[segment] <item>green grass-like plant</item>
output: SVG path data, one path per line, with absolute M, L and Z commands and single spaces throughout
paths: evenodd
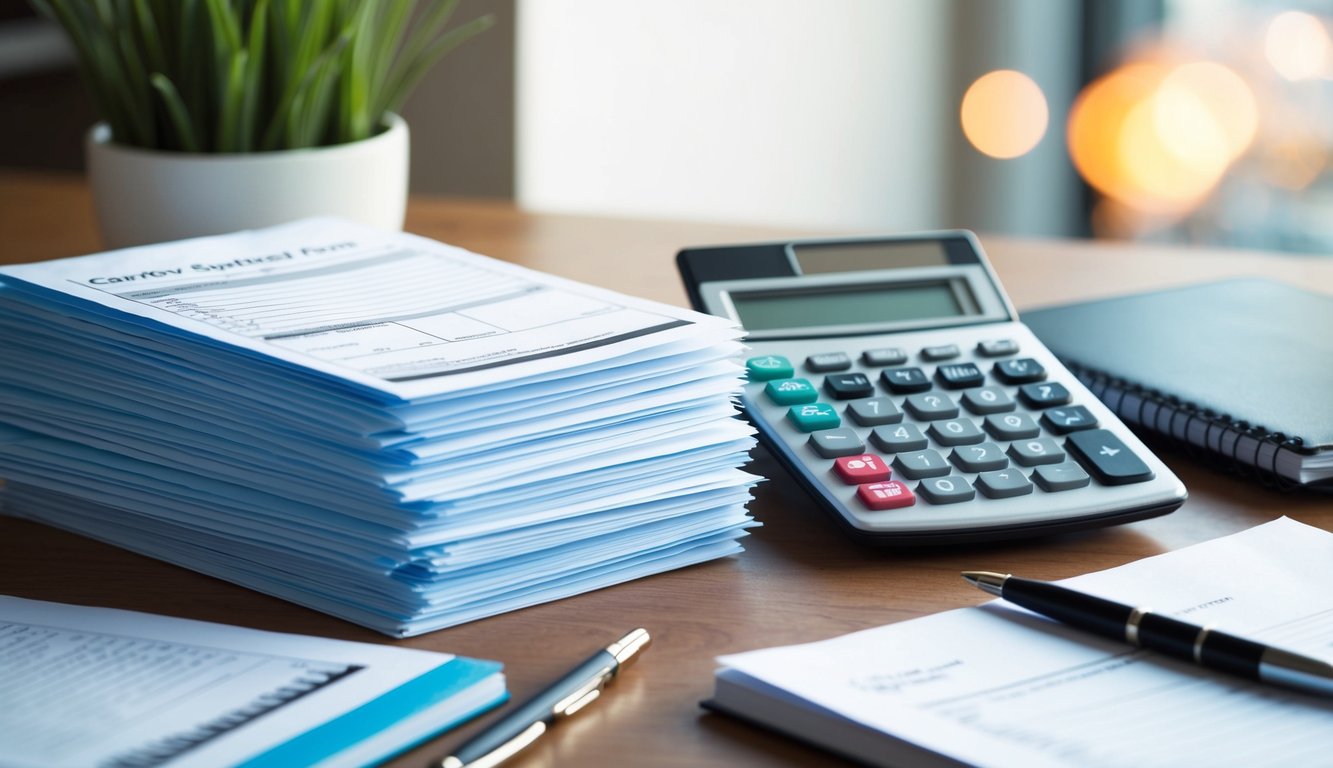
M 79 68 L 101 117 L 111 126 L 113 142 L 145 148 L 194 152 L 249 152 L 331 145 L 360 140 L 382 131 L 387 114 L 397 111 L 428 70 L 445 54 L 492 25 L 494 17 L 484 16 L 445 31 L 459 0 L 429 0 L 418 9 L 416 0 L 31 0 L 34 7 L 60 24 L 76 49 Z

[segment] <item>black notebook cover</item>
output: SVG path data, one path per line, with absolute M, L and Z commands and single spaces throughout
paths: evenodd
M 1301 439 L 1300 453 L 1333 448 L 1333 297 L 1311 293 L 1272 281 L 1246 278 L 1022 312 L 1021 319 L 1059 357 L 1076 369 L 1084 369 L 1124 380 L 1130 385 L 1181 400 L 1186 405 L 1291 438 Z

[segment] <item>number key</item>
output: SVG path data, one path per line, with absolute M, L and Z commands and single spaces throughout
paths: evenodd
M 893 463 L 899 474 L 908 479 L 919 479 L 927 477 L 941 476 L 949 474 L 950 470 L 949 466 L 938 452 L 931 449 L 927 449 L 917 452 L 901 453 L 896 456 Z
M 966 391 L 963 395 L 962 401 L 969 411 L 976 414 L 990 414 L 1010 411 L 1015 409 L 1015 403 L 1002 387 L 988 386 Z
M 1033 493 L 1033 485 L 1022 473 L 1013 469 L 1002 470 L 982 473 L 978 476 L 976 483 L 977 488 L 985 495 L 991 498 L 1005 498 Z
M 894 424 L 903 420 L 903 414 L 889 397 L 873 397 L 849 402 L 847 408 L 847 412 L 855 422 L 863 426 L 878 426 L 888 424 Z
M 960 446 L 955 448 L 950 454 L 950 458 L 953 463 L 965 472 L 974 473 L 991 470 L 1003 469 L 1008 466 L 1008 459 L 996 444 L 986 442 L 975 445 Z
M 1031 466 L 1057 464 L 1065 460 L 1066 454 L 1051 438 L 1040 438 L 1040 439 L 1012 442 L 1008 450 L 1009 455 L 1019 464 L 1023 466 Z
M 874 429 L 871 435 L 871 441 L 887 454 L 925 449 L 928 443 L 926 438 L 916 426 L 911 424 L 899 424 L 891 427 L 881 427 Z
M 956 417 L 959 413 L 959 409 L 952 399 L 946 395 L 933 393 L 920 393 L 906 397 L 905 406 L 918 420 L 929 421 Z
M 998 440 L 1010 441 L 1036 437 L 1040 431 L 1035 421 L 1028 415 L 1024 413 L 1012 413 L 1008 414 L 987 416 L 984 422 L 984 427 L 992 436 Z
M 972 420 L 964 418 L 932 422 L 927 430 L 930 437 L 942 446 L 953 446 L 980 443 L 984 440 L 984 436 Z
M 975 491 L 967 481 L 960 477 L 951 475 L 946 477 L 928 478 L 921 481 L 917 487 L 918 493 L 932 503 L 939 504 L 957 503 L 972 500 L 975 496 Z

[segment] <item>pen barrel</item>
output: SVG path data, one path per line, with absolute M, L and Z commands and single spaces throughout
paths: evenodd
M 1005 600 L 1074 627 L 1110 638 L 1124 640 L 1126 625 L 1133 610 L 1130 606 L 1073 591 L 1050 583 L 1010 577 L 1003 583 L 1001 595 Z
M 616 657 L 602 649 L 574 668 L 558 681 L 512 709 L 483 731 L 454 750 L 452 756 L 465 767 L 503 748 L 538 722 L 549 723 L 556 718 L 555 707 L 585 686 L 617 667 Z
M 1197 663 L 1203 666 L 1246 677 L 1258 678 L 1261 659 L 1266 647 L 1262 644 L 1205 628 L 1162 615 L 1150 613 L 1142 617 L 1139 628 L 1139 639 L 1142 646 L 1170 656 Z

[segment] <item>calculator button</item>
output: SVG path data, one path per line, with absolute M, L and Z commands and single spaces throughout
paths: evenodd
M 834 353 L 823 353 L 808 356 L 805 362 L 806 369 L 813 372 L 829 372 L 846 370 L 851 367 L 852 361 L 846 353 L 836 352 Z
M 945 504 L 969 501 L 975 497 L 975 490 L 964 478 L 956 476 L 923 479 L 917 486 L 917 491 L 922 497 L 935 504 Z
M 949 359 L 957 357 L 961 354 L 959 347 L 955 344 L 947 344 L 924 347 L 921 351 L 921 358 L 927 361 L 937 361 Z
M 837 458 L 834 464 L 834 469 L 837 475 L 845 482 L 849 484 L 861 484 L 888 480 L 891 472 L 888 466 L 880 457 L 869 454 L 860 454 Z
M 932 384 L 922 369 L 914 367 L 884 369 L 881 373 L 881 379 L 883 383 L 891 392 L 900 394 L 926 391 L 932 388 Z
M 1023 466 L 1031 466 L 1057 464 L 1066 460 L 1066 454 L 1050 437 L 1031 440 L 1017 441 L 1009 445 L 1008 453 L 1017 463 Z
M 934 422 L 930 424 L 927 431 L 930 437 L 942 446 L 950 446 L 974 444 L 982 442 L 985 437 L 972 420 L 965 418 L 959 418 Z
M 824 378 L 824 390 L 835 399 L 844 400 L 868 397 L 874 393 L 874 385 L 864 373 L 850 373 L 846 374 L 830 374 Z
M 862 361 L 869 366 L 882 367 L 900 365 L 908 361 L 907 354 L 902 348 L 882 348 L 878 349 L 866 350 L 862 353 Z
M 1015 354 L 1019 351 L 1019 346 L 1016 341 L 1009 339 L 995 339 L 993 340 L 984 340 L 978 343 L 976 349 L 976 353 L 981 356 L 988 357 L 997 357 Z
M 985 383 L 985 375 L 973 362 L 939 366 L 936 371 L 936 377 L 943 386 L 952 389 L 958 389 L 979 386 Z
M 917 479 L 947 475 L 950 471 L 950 467 L 939 453 L 931 449 L 927 449 L 919 451 L 898 454 L 895 458 L 893 464 L 900 475 L 908 479 Z
M 1006 469 L 997 471 L 984 472 L 977 476 L 976 486 L 979 491 L 990 498 L 1005 498 L 1023 495 L 1032 493 L 1033 485 L 1021 472 L 1014 469 Z
M 1095 429 L 1071 434 L 1066 442 L 1066 446 L 1101 483 L 1108 485 L 1121 485 L 1147 481 L 1154 478 L 1154 473 L 1114 434 L 1104 429 Z
M 994 375 L 1001 381 L 1010 384 L 1019 384 L 1043 380 L 1046 375 L 1046 370 L 1038 361 L 1029 358 L 998 361 L 993 368 Z
M 788 358 L 776 355 L 766 355 L 750 358 L 746 362 L 747 376 L 750 381 L 766 381 L 793 377 L 794 369 Z
M 1033 472 L 1032 480 L 1044 490 L 1050 492 L 1056 492 L 1080 488 L 1090 484 L 1090 478 L 1087 472 L 1074 462 L 1067 461 L 1062 463 L 1037 467 Z
M 999 440 L 1010 441 L 1037 437 L 1041 430 L 1031 416 L 1024 413 L 1010 413 L 1008 414 L 987 416 L 984 421 L 984 428 L 993 437 Z
M 1019 389 L 1019 394 L 1022 400 L 1030 407 L 1040 409 L 1069 403 L 1071 399 L 1070 393 L 1062 384 L 1055 382 L 1044 382 L 1023 385 Z
M 903 420 L 903 414 L 889 397 L 872 397 L 867 399 L 854 400 L 848 403 L 847 412 L 855 422 L 863 426 L 878 426 L 888 424 L 894 424 Z
M 909 396 L 905 401 L 905 407 L 913 416 L 920 420 L 927 421 L 957 417 L 959 413 L 958 405 L 946 394 L 922 393 Z
M 971 412 L 979 415 L 1013 411 L 1017 405 L 1003 388 L 994 386 L 989 386 L 970 390 L 963 393 L 962 402 Z
M 926 449 L 928 442 L 917 426 L 910 424 L 899 424 L 891 427 L 881 427 L 874 429 L 871 435 L 871 441 L 882 450 L 889 453 Z
M 865 450 L 865 446 L 861 439 L 853 429 L 843 427 L 839 428 L 815 431 L 810 435 L 808 442 L 817 454 L 825 458 L 833 458 L 859 454 Z
M 986 442 L 975 445 L 959 446 L 950 453 L 950 460 L 964 472 L 975 473 L 992 470 L 1005 469 L 1009 464 L 1008 459 L 996 444 Z
M 765 393 L 772 402 L 779 405 L 790 405 L 812 403 L 818 399 L 818 393 L 814 386 L 805 378 L 791 378 L 769 381 L 765 386 Z
M 835 428 L 841 426 L 841 420 L 836 411 L 830 404 L 818 403 L 791 406 L 788 411 L 788 418 L 801 432 L 813 432 L 818 430 Z
M 857 489 L 857 496 L 865 506 L 873 510 L 881 510 L 899 508 L 911 506 L 915 503 L 915 497 L 911 490 L 901 481 L 892 481 L 860 485 Z
M 1041 419 L 1044 426 L 1053 433 L 1062 435 L 1081 430 L 1090 429 L 1097 426 L 1097 420 L 1085 407 L 1076 405 L 1050 409 L 1042 413 Z

